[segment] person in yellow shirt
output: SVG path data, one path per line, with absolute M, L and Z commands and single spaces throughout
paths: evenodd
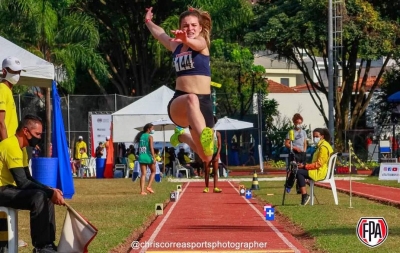
M 155 159 L 159 164 L 162 160 L 162 158 L 161 158 L 159 149 L 154 149 L 155 157 Z
M 15 134 L 0 142 L 0 206 L 10 207 L 11 208 L 30 211 L 31 237 L 34 248 L 33 252 L 44 252 L 51 253 L 56 252 L 56 246 L 54 245 L 55 237 L 55 221 L 54 204 L 59 205 L 65 205 L 62 192 L 58 189 L 54 189 L 39 182 L 32 177 L 28 168 L 23 165 L 23 148 L 28 146 L 35 147 L 40 140 L 43 129 L 42 122 L 39 117 L 31 115 L 26 115 L 20 124 Z
M 134 168 L 134 164 L 137 159 L 135 153 L 135 149 L 136 148 L 132 147 L 127 151 L 129 151 L 128 156 L 127 155 L 129 168 L 131 170 L 135 169 Z
M 317 147 L 313 155 L 312 162 L 309 164 L 298 164 L 299 171 L 298 169 L 296 176 L 302 196 L 301 205 L 306 205 L 309 201 L 311 197 L 307 193 L 306 188 L 306 184 L 305 179 L 311 179 L 315 181 L 323 180 L 326 176 L 328 168 L 328 163 L 330 156 L 333 152 L 333 149 L 329 142 L 330 142 L 331 137 L 328 129 L 322 128 L 316 128 L 313 132 L 313 140 Z
M 2 63 L 2 80 L 0 84 L 0 141 L 6 139 L 6 138 L 15 134 L 18 124 L 18 119 L 14 99 L 12 94 L 12 90 L 13 86 L 17 84 L 22 70 L 22 66 L 19 60 L 15 57 L 9 57 L 4 59 Z
M 84 151 L 87 152 L 87 146 L 85 142 L 84 143 L 83 138 L 84 137 L 80 136 L 79 135 L 78 140 L 75 145 L 75 157 L 74 155 L 75 160 L 79 160 L 80 158 L 80 152 L 81 148 L 84 148 Z
M 15 135 L 18 125 L 18 118 L 14 99 L 12 93 L 12 89 L 18 82 L 20 78 L 21 71 L 24 71 L 21 63 L 19 59 L 11 56 L 4 59 L 2 63 L 2 79 L 0 83 L 0 142 L 11 136 Z M 28 159 L 28 155 L 25 146 L 23 149 L 23 167 L 29 167 Z M 0 213 L 0 219 L 5 219 L 6 215 L 4 213 Z M 21 240 L 20 240 L 23 244 L 27 244 Z

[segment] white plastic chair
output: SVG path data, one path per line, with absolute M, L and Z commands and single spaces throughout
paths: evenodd
M 335 153 L 330 156 L 328 163 L 328 167 L 327 174 L 325 178 L 325 179 L 316 182 L 326 183 L 330 183 L 331 188 L 333 195 L 335 204 L 338 205 L 338 199 L 335 181 L 334 178 L 334 170 L 336 163 L 338 153 Z M 310 192 L 311 198 L 310 205 L 314 205 L 314 186 L 315 182 L 313 180 L 309 180 L 310 184 Z
M 180 171 L 185 172 L 187 178 L 189 178 L 189 169 L 186 168 L 182 166 L 179 162 L 178 158 L 176 158 L 174 164 L 174 171 L 176 171 L 176 177 L 178 177 Z
M 126 164 L 115 164 L 114 171 L 121 170 L 123 171 L 123 174 L 127 173 L 126 172 L 126 166 L 127 168 Z
M 0 206 L 0 212 L 3 212 L 7 214 L 7 218 L 8 236 L 8 252 L 18 252 L 18 210 L 12 208 Z

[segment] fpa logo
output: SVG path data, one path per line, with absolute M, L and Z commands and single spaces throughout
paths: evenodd
M 372 248 L 378 246 L 383 243 L 386 239 L 388 235 L 388 225 L 383 217 L 373 217 L 369 218 L 361 217 L 357 225 L 356 233 L 360 241 L 367 246 Z

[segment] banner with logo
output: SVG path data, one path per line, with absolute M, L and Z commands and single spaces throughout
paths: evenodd
M 380 166 L 379 176 L 379 180 L 399 180 L 399 173 L 400 163 L 381 163 Z
M 94 158 L 95 156 L 95 151 L 99 144 L 99 142 L 105 143 L 106 139 L 107 136 L 111 136 L 111 130 L 112 118 L 111 114 L 93 114 L 93 113 L 90 115 L 91 119 L 91 127 L 90 131 L 91 135 L 91 153 Z M 106 151 L 104 147 L 103 151 L 103 155 L 102 158 L 106 158 Z

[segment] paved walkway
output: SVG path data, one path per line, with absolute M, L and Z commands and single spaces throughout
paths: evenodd
M 211 193 L 206 194 L 202 193 L 204 182 L 189 182 L 184 184 L 182 192 L 177 202 L 170 202 L 162 215 L 159 216 L 134 246 L 138 248 L 130 252 L 147 252 L 151 253 L 160 252 L 264 252 L 309 252 L 276 221 L 266 221 L 263 212 L 263 207 L 254 200 L 248 200 L 238 194 L 238 189 L 230 182 L 219 182 L 219 187 L 223 189 L 222 194 Z
M 352 191 L 352 195 L 363 197 L 386 203 L 386 204 L 400 206 L 400 188 L 390 187 L 386 186 L 382 186 L 371 184 L 359 182 L 351 181 Z M 344 180 L 335 180 L 337 190 L 342 192 L 349 193 L 350 191 L 350 181 Z M 329 183 L 316 183 L 318 186 L 330 189 Z

